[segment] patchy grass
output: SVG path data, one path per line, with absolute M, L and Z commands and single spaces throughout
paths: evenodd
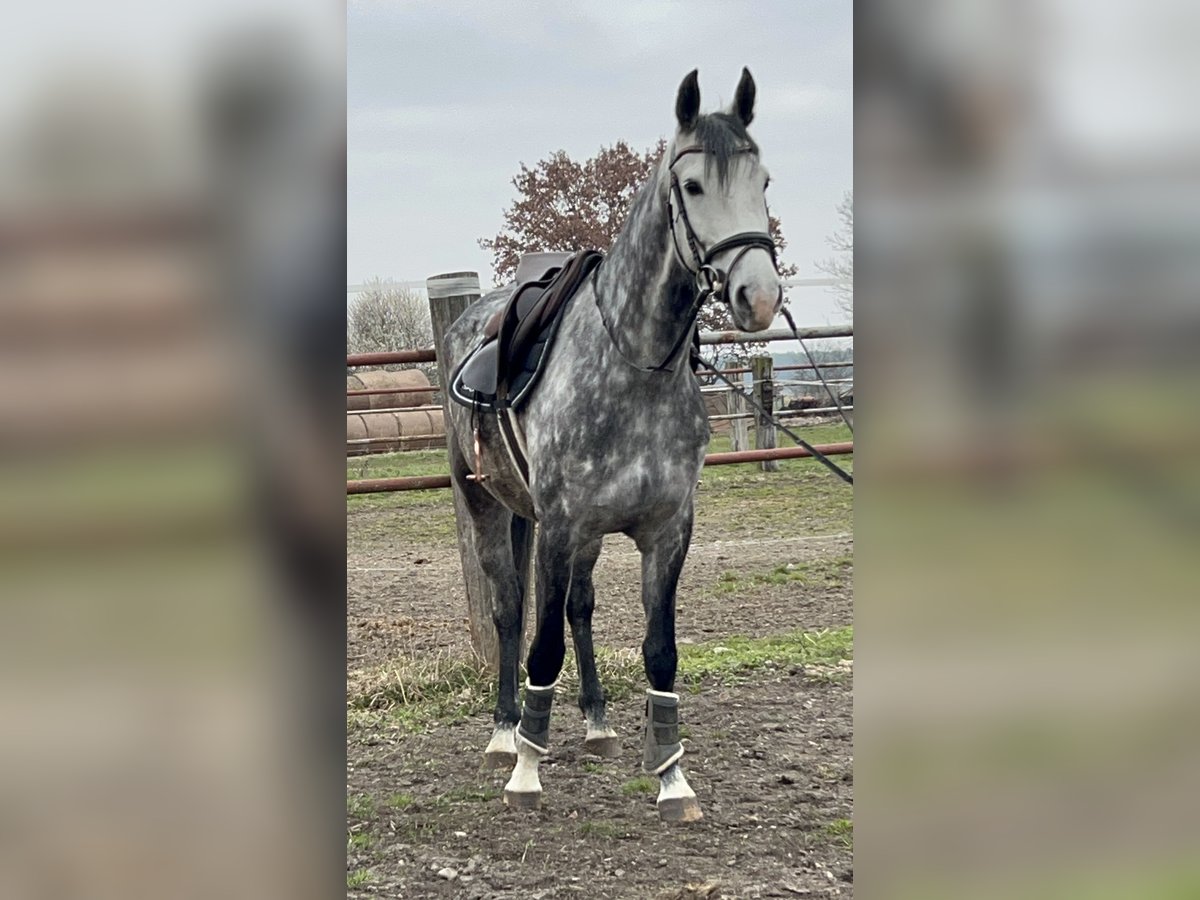
M 361 819 L 369 819 L 374 815 L 376 807 L 374 799 L 369 794 L 357 794 L 351 795 L 347 798 L 347 812 L 349 816 Z
M 780 564 L 769 571 L 744 574 L 727 571 L 722 573 L 713 589 L 716 594 L 737 594 L 760 586 L 781 585 L 795 583 L 805 587 L 843 587 L 850 579 L 853 568 L 853 557 L 846 556 L 826 559 L 819 559 L 808 562 Z
M 658 790 L 658 779 L 647 775 L 640 775 L 624 783 L 621 787 L 621 793 L 627 796 L 631 796 L 639 794 L 656 794 Z
M 717 643 L 680 647 L 677 679 L 691 686 L 698 686 L 699 682 L 707 678 L 730 682 L 760 668 L 815 664 L 836 664 L 839 660 L 852 658 L 853 627 L 848 626 L 816 632 L 798 632 L 761 638 L 729 637 Z
M 583 821 L 579 827 L 580 836 L 607 838 L 622 838 L 628 836 L 628 829 L 619 823 L 600 820 Z
M 352 888 L 362 886 L 369 882 L 372 874 L 369 869 L 361 868 L 348 873 L 346 883 L 348 888 Z
M 374 842 L 372 835 L 368 832 L 359 832 L 349 835 L 347 842 L 347 849 L 350 851 L 365 851 L 370 849 Z
M 412 805 L 414 801 L 413 795 L 406 793 L 396 793 L 389 796 L 385 802 L 388 807 L 395 809 L 405 809 Z
M 494 679 L 475 660 L 441 654 L 419 658 L 402 657 L 372 669 L 352 673 L 348 687 L 348 728 L 352 728 L 388 721 L 407 730 L 423 730 L 437 723 L 462 720 L 494 706 Z M 697 689 L 706 678 L 730 684 L 759 669 L 812 664 L 830 665 L 852 657 L 853 628 L 849 626 L 815 632 L 793 632 L 760 638 L 732 637 L 713 642 L 679 646 L 678 681 L 686 688 Z M 616 702 L 643 693 L 646 687 L 641 653 L 631 649 L 615 651 L 596 648 L 597 671 L 609 700 Z M 564 663 L 560 697 L 572 697 L 578 689 L 576 668 L 569 658 Z
M 829 835 L 845 847 L 849 849 L 853 849 L 853 822 L 849 819 L 838 819 L 824 826 L 825 833 Z
M 478 660 L 441 653 L 414 658 L 406 656 L 377 667 L 352 673 L 348 685 L 349 705 L 348 726 L 378 723 L 378 713 L 384 712 L 407 730 L 421 730 L 433 722 L 457 720 L 474 714 L 494 703 L 494 680 Z
M 584 771 L 593 774 L 597 774 L 604 771 L 603 766 L 599 763 L 593 760 L 584 760 L 581 765 Z

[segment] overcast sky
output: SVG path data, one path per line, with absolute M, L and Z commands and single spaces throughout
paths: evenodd
M 405 281 L 454 270 L 477 269 L 485 287 L 491 284 L 490 254 L 478 248 L 477 239 L 500 231 L 503 211 L 516 196 L 511 181 L 522 162 L 531 165 L 560 148 L 580 160 L 623 138 L 640 151 L 673 132 L 676 88 L 690 69 L 699 68 L 703 111 L 726 105 L 731 98 L 743 65 L 749 66 L 759 89 L 752 131 L 772 176 L 769 200 L 789 244 L 783 259 L 800 265 L 799 277 L 817 277 L 813 261 L 830 254 L 824 238 L 837 227 L 835 205 L 852 184 L 852 4 L 848 2 L 727 2 L 482 3 L 350 2 L 347 24 L 348 124 L 348 278 L 354 284 L 375 276 Z M 842 321 L 826 288 L 796 288 L 791 301 L 800 325 Z

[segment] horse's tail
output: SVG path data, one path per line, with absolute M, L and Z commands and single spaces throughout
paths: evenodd
M 511 524 L 511 541 L 514 561 L 520 586 L 523 611 L 527 608 L 524 601 L 529 598 L 532 581 L 531 563 L 535 536 L 535 524 L 533 520 L 524 518 L 514 513 Z

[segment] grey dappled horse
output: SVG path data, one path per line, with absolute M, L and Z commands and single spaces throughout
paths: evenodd
M 591 625 L 594 597 L 592 574 L 605 534 L 621 532 L 633 539 L 642 556 L 642 596 L 646 622 L 643 656 L 648 681 L 644 769 L 661 777 L 657 808 L 665 821 L 700 819 L 700 806 L 680 767 L 674 597 L 692 533 L 694 496 L 709 437 L 706 409 L 688 358 L 699 307 L 711 296 L 728 301 L 737 326 L 750 332 L 769 328 L 783 300 L 764 196 L 768 175 L 746 130 L 752 119 L 756 85 L 744 69 L 729 111 L 700 116 L 697 72 L 689 73 L 679 88 L 676 104 L 677 129 L 657 170 L 634 199 L 628 220 L 604 261 L 567 306 L 537 387 L 515 416 L 528 464 L 528 487 L 501 441 L 495 414 L 473 415 L 470 409 L 451 403 L 451 474 L 467 501 L 479 563 L 490 582 L 501 653 L 495 729 L 484 758 L 493 765 L 516 764 L 503 796 L 509 806 L 531 808 L 540 805 L 539 759 L 548 752 L 549 715 L 564 656 L 564 613 L 571 626 L 581 683 L 579 704 L 588 725 L 583 749 L 606 756 L 617 754 L 617 738 L 606 722 L 604 693 L 595 670 Z M 483 327 L 514 291 L 511 286 L 487 295 L 468 309 L 446 334 L 447 368 L 451 372 L 482 340 Z M 528 656 L 524 708 L 518 708 L 519 660 L 524 591 L 536 520 L 538 531 L 535 557 L 537 626 Z M 476 426 L 485 481 L 474 481 Z

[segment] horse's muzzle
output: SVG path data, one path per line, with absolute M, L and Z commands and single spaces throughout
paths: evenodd
M 739 325 L 746 331 L 760 331 L 769 328 L 782 304 L 782 285 L 778 285 L 774 293 L 764 288 L 749 288 L 745 285 L 740 285 L 736 291 L 734 305 L 735 319 L 739 319 Z

